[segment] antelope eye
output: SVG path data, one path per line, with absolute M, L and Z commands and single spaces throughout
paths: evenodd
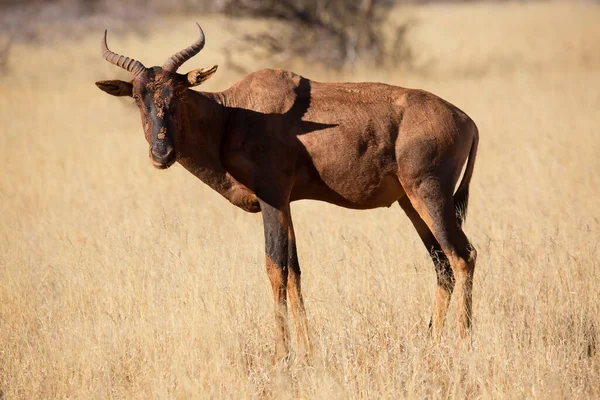
M 134 100 L 139 101 L 141 100 L 141 96 L 139 94 L 135 94 L 132 96 Z

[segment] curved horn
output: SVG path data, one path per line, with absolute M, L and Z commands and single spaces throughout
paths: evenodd
M 131 58 L 120 55 L 109 50 L 107 43 L 107 30 L 105 30 L 104 36 L 101 42 L 102 55 L 107 61 L 124 69 L 136 76 L 140 74 L 146 70 L 146 67 L 140 62 Z
M 197 54 L 201 51 L 205 44 L 205 37 L 204 33 L 202 29 L 198 23 L 196 23 L 199 29 L 199 37 L 192 45 L 168 58 L 162 66 L 163 70 L 175 73 L 179 67 L 188 60 Z

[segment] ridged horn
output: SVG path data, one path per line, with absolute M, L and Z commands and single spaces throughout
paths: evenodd
M 203 48 L 205 44 L 205 37 L 204 33 L 202 29 L 198 23 L 196 23 L 199 29 L 199 36 L 197 40 L 190 46 L 186 48 L 175 54 L 166 60 L 162 67 L 164 70 L 175 73 L 179 67 L 188 60 L 200 52 Z
M 140 62 L 131 58 L 120 55 L 109 50 L 107 43 L 107 30 L 105 30 L 103 38 L 101 42 L 102 55 L 105 60 L 126 70 L 133 74 L 135 76 L 137 76 L 146 70 L 146 67 Z

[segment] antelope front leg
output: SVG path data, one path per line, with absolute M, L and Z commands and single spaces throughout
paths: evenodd
M 264 226 L 266 261 L 266 267 L 273 291 L 275 306 L 276 338 L 274 362 L 277 363 L 287 360 L 289 353 L 289 334 L 287 326 L 287 308 L 286 291 L 288 276 L 288 241 L 289 209 L 287 205 L 283 211 L 264 202 L 260 201 L 260 207 L 262 211 Z
M 295 235 L 292 222 L 290 218 L 288 230 L 288 268 L 289 272 L 288 285 L 288 294 L 291 305 L 293 315 L 296 323 L 298 346 L 299 346 L 300 356 L 303 361 L 309 361 L 311 353 L 311 348 L 308 334 L 307 319 L 301 288 L 301 272 L 297 254 Z

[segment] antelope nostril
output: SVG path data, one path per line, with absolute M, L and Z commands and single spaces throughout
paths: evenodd
M 153 147 L 151 151 L 152 155 L 152 156 L 157 162 L 161 163 L 165 163 L 169 161 L 172 157 L 174 151 L 173 147 L 169 146 L 168 147 L 159 149 L 155 147 Z

